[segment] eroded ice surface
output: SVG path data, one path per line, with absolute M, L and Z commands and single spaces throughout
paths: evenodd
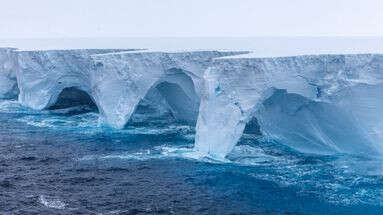
M 379 93 L 382 81 L 383 55 L 364 54 L 366 55 L 323 55 L 288 57 L 272 58 L 227 57 L 215 60 L 212 66 L 204 73 L 206 94 L 202 97 L 199 117 L 196 130 L 196 149 L 204 154 L 209 154 L 216 157 L 222 157 L 230 152 L 241 136 L 247 122 L 253 117 L 257 118 L 262 132 L 266 137 L 280 141 L 289 146 L 304 152 L 315 153 L 351 153 L 382 154 L 382 140 L 381 114 L 382 97 Z
M 216 51 L 169 51 L 106 49 L 78 50 L 16 51 L 12 49 L 2 49 L 2 73 L 1 80 L 3 95 L 14 95 L 19 91 L 18 99 L 22 105 L 38 110 L 48 109 L 57 106 L 59 96 L 66 90 L 79 90 L 87 95 L 80 97 L 81 93 L 68 92 L 70 102 L 73 96 L 80 100 L 88 96 L 87 104 L 92 103 L 99 113 L 100 122 L 115 128 L 124 128 L 131 119 L 136 122 L 150 120 L 146 110 L 154 110 L 156 116 L 164 116 L 196 127 L 195 150 L 199 156 L 209 156 L 222 159 L 230 152 L 241 137 L 246 126 L 257 128 L 264 137 L 281 142 L 286 145 L 303 152 L 324 154 L 339 153 L 362 153 L 370 155 L 378 155 L 382 154 L 383 124 L 380 118 L 383 99 L 380 93 L 382 82 L 383 56 L 378 54 L 306 55 L 300 56 L 260 58 L 248 52 Z M 144 107 L 137 115 L 138 106 Z
M 17 81 L 16 78 L 16 71 L 18 68 L 17 61 L 17 57 L 14 48 L 0 48 L 0 98 L 4 99 L 8 99 L 17 97 L 18 91 Z

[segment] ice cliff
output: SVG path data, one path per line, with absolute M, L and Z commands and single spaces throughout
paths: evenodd
M 120 129 L 126 125 L 139 105 L 156 106 L 158 112 L 170 111 L 172 116 L 177 120 L 196 125 L 195 151 L 200 155 L 221 158 L 225 157 L 239 141 L 246 126 L 251 124 L 255 127 L 259 127 L 264 138 L 272 139 L 303 152 L 327 154 L 332 153 L 350 153 L 383 154 L 383 121 L 380 117 L 383 113 L 383 96 L 380 92 L 383 87 L 383 55 L 375 54 L 319 55 L 263 58 L 255 57 L 244 52 L 216 51 L 185 51 L 181 52 L 159 51 L 111 50 L 62 50 L 40 51 L 16 51 L 12 49 L 0 49 L 0 97 L 11 97 L 19 93 L 18 97 L 21 104 L 39 110 L 49 108 L 57 104 L 58 97 L 65 90 L 76 89 L 86 93 L 98 108 L 101 122 Z M 69 92 L 66 96 L 80 95 Z
M 104 120 L 114 127 L 121 128 L 125 125 L 136 108 L 138 103 L 148 94 L 152 94 L 157 91 L 165 98 L 170 107 L 173 114 L 178 120 L 191 122 L 196 120 L 199 108 L 200 96 L 203 91 L 203 76 L 204 72 L 209 66 L 214 58 L 236 54 L 232 52 L 205 51 L 191 52 L 140 52 L 134 52 L 116 53 L 100 55 L 94 55 L 93 58 L 97 67 L 98 77 L 100 80 L 95 92 Z
M 17 60 L 17 55 L 14 48 L 0 48 L 0 98 L 2 99 L 6 99 L 13 98 L 17 97 L 18 91 L 16 76 L 16 70 L 18 69 Z
M 19 101 L 24 105 L 36 109 L 42 109 L 47 108 L 55 103 L 57 97 L 64 88 L 75 87 L 87 92 L 91 97 L 94 85 L 92 85 L 97 78 L 95 76 L 93 62 L 91 59 L 90 55 L 95 54 L 106 53 L 114 51 L 122 51 L 120 50 L 95 50 L 62 50 L 40 51 L 18 51 L 17 53 L 19 65 L 17 72 L 18 86 L 20 91 L 19 96 Z
M 213 64 L 204 74 L 206 92 L 202 97 L 198 121 L 195 148 L 203 154 L 209 154 L 216 157 L 222 157 L 229 153 L 240 138 L 246 124 L 251 118 L 256 117 L 264 136 L 282 143 L 304 152 L 315 153 L 334 153 L 338 152 L 375 154 L 382 153 L 383 129 L 382 111 L 383 97 L 380 92 L 383 86 L 383 55 L 327 55 L 272 58 L 254 58 L 243 56 L 216 59 Z
M 19 70 L 18 75 L 20 93 L 19 100 L 23 105 L 36 109 L 43 109 L 48 108 L 54 104 L 62 90 L 68 88 L 77 88 L 87 93 L 98 107 L 101 121 L 106 123 L 116 128 L 123 128 L 141 100 L 148 94 L 147 98 L 153 98 L 153 94 L 160 93 L 167 101 L 174 116 L 178 119 L 184 121 L 192 121 L 197 119 L 199 103 L 204 71 L 211 63 L 213 58 L 232 55 L 232 52 L 203 51 L 197 52 L 161 52 L 106 50 L 63 50 L 59 51 L 18 51 Z

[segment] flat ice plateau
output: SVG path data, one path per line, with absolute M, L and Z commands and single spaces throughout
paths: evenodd
M 340 153 L 363 154 L 381 157 L 383 152 L 383 96 L 380 92 L 383 88 L 383 52 L 378 45 L 381 39 L 377 39 L 367 43 L 359 42 L 365 48 L 348 46 L 355 41 L 341 43 L 348 49 L 324 48 L 318 45 L 315 49 L 306 48 L 293 51 L 280 51 L 273 55 L 265 47 L 259 52 L 246 48 L 228 49 L 186 50 L 180 51 L 160 49 L 138 50 L 139 47 L 108 49 L 60 49 L 50 50 L 26 47 L 0 49 L 0 98 L 18 98 L 19 104 L 38 110 L 48 109 L 57 104 L 59 96 L 65 91 L 70 99 L 84 99 L 77 91 L 85 93 L 98 108 L 100 124 L 105 124 L 117 129 L 123 129 L 141 102 L 159 112 L 169 111 L 176 120 L 195 125 L 196 131 L 194 152 L 201 157 L 207 156 L 222 159 L 233 150 L 247 126 L 254 125 L 259 128 L 258 132 L 265 138 L 273 139 L 302 152 L 324 154 Z M 337 43 L 329 40 L 328 46 Z M 284 43 L 291 49 L 292 44 Z

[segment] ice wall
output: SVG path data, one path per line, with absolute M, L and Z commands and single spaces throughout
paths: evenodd
M 18 84 L 20 92 L 19 95 L 19 100 L 23 105 L 40 110 L 49 107 L 54 104 L 58 96 L 64 88 L 75 87 L 86 92 L 93 98 L 93 88 L 98 75 L 95 72 L 94 66 L 92 61 L 90 55 L 123 50 L 61 50 L 39 51 L 18 51 L 18 57 L 19 69 L 17 73 Z
M 18 69 L 17 60 L 17 53 L 14 51 L 17 49 L 11 48 L 0 48 L 0 99 L 5 99 L 16 98 L 18 93 L 18 90 L 16 76 L 16 70 Z
M 313 153 L 355 152 L 378 153 L 382 152 L 382 143 L 383 139 L 380 134 L 383 130 L 380 119 L 383 97 L 378 93 L 382 83 L 383 59 L 382 55 L 370 55 L 326 55 L 271 58 L 251 58 L 244 56 L 216 59 L 214 63 L 205 73 L 206 92 L 202 98 L 200 112 L 197 124 L 196 144 L 194 148 L 201 153 L 216 157 L 223 157 L 230 152 L 241 136 L 245 125 L 252 117 L 256 117 L 265 136 L 281 142 L 301 151 Z
M 84 91 L 96 105 L 100 113 L 100 121 L 116 128 L 123 128 L 131 118 L 139 105 L 148 109 L 155 106 L 157 115 L 171 113 L 177 120 L 186 122 L 196 126 L 195 150 L 202 156 L 225 157 L 239 141 L 246 126 L 250 121 L 253 128 L 259 128 L 264 137 L 278 141 L 302 152 L 327 154 L 332 153 L 350 153 L 383 154 L 383 117 L 383 96 L 380 92 L 383 88 L 383 55 L 375 54 L 333 55 L 319 55 L 284 57 L 258 58 L 251 55 L 240 55 L 248 52 L 208 51 L 184 51 L 178 52 L 118 50 L 62 50 L 40 51 L 17 51 L 6 49 L 3 55 L 3 73 L 4 80 L 14 80 L 16 74 L 19 92 L 19 100 L 23 105 L 36 109 L 45 109 L 54 105 L 59 95 L 64 89 L 73 88 Z M 3 92 L 12 92 L 15 87 L 6 85 L 7 81 L 1 81 Z M 137 114 L 136 118 L 145 119 Z
M 192 51 L 194 52 L 160 52 L 141 51 L 137 52 L 129 52 L 112 54 L 92 55 L 100 75 L 98 78 L 103 80 L 99 82 L 96 91 L 96 97 L 99 102 L 104 117 L 103 121 L 107 122 L 114 127 L 121 128 L 125 125 L 136 108 L 138 103 L 145 97 L 152 88 L 157 88 L 166 99 L 172 110 L 173 114 L 181 120 L 192 121 L 192 117 L 197 115 L 199 106 L 200 96 L 203 90 L 203 77 L 204 71 L 208 68 L 211 63 L 213 58 L 237 54 L 245 52 Z
M 167 100 L 175 116 L 183 120 L 198 116 L 199 96 L 201 90 L 203 73 L 210 64 L 213 58 L 232 55 L 232 52 L 203 51 L 197 52 L 175 52 L 171 53 L 160 52 L 115 50 L 53 50 L 49 51 L 18 51 L 19 70 L 17 74 L 20 92 L 19 101 L 24 105 L 36 109 L 44 109 L 52 106 L 63 89 L 74 87 L 87 93 L 97 106 L 100 113 L 101 121 L 116 128 L 123 128 L 136 108 L 137 104 L 142 100 L 151 89 L 156 87 Z

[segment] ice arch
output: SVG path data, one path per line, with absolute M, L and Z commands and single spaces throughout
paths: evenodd
M 22 104 L 30 107 L 36 109 L 46 109 L 52 106 L 56 101 L 61 92 L 65 89 L 71 88 L 75 88 L 83 91 L 92 97 L 92 91 L 89 82 L 86 77 L 80 74 L 76 74 L 69 76 L 63 76 L 59 77 L 54 80 L 46 80 L 42 79 L 37 85 L 35 81 L 34 86 L 25 86 L 30 84 L 28 83 L 23 83 L 21 90 L 20 88 L 19 100 Z
M 175 118 L 174 118 L 169 105 L 165 99 L 157 89 L 158 88 L 151 88 L 143 99 L 140 100 L 136 107 L 136 108 L 125 126 L 130 126 L 151 125 L 155 125 L 157 126 L 162 125 L 166 125 L 175 122 Z
M 211 64 L 213 58 L 232 55 L 236 52 L 201 51 L 193 52 L 161 52 L 140 51 L 134 52 L 94 55 L 93 58 L 97 67 L 98 74 L 100 74 L 102 79 L 94 89 L 96 99 L 99 103 L 102 121 L 115 128 L 123 128 L 131 117 L 139 102 L 154 88 L 165 97 L 175 116 L 180 120 L 189 120 L 196 116 L 200 96 L 203 91 L 203 76 L 204 72 Z
M 180 69 L 173 68 L 168 70 L 165 76 L 158 81 L 153 87 L 157 89 L 167 103 L 173 116 L 174 116 L 176 120 L 192 124 L 196 122 L 198 114 L 200 99 L 195 89 L 195 86 L 192 78 L 187 75 L 187 71 L 184 71 Z
M 265 137 L 269 137 L 302 152 L 321 154 L 330 154 L 338 152 L 351 153 L 363 153 L 367 155 L 374 155 L 378 154 L 380 149 L 375 145 L 379 138 L 369 139 L 360 121 L 361 117 L 356 117 L 352 112 L 353 108 L 347 107 L 345 108 L 340 106 L 335 102 L 314 101 L 297 94 L 288 93 L 284 90 L 276 90 L 272 96 L 265 100 L 256 115 Z M 375 98 L 374 101 L 361 106 L 378 107 Z M 354 100 L 350 97 L 343 96 L 339 101 L 344 102 Z M 345 88 L 345 91 L 354 90 L 352 88 Z M 361 105 L 361 103 L 356 102 L 352 105 Z M 376 119 L 374 125 L 378 124 L 379 119 Z M 378 103 L 383 104 L 383 99 Z M 383 112 L 379 110 L 378 115 Z
M 195 150 L 202 154 L 221 158 L 231 151 L 241 136 L 246 125 L 251 118 L 257 116 L 262 132 L 270 138 L 283 140 L 285 144 L 304 152 L 321 153 L 348 152 L 383 153 L 381 143 L 375 143 L 383 140 L 381 133 L 383 129 L 381 121 L 372 119 L 378 117 L 383 103 L 383 98 L 379 96 L 380 89 L 370 90 L 365 89 L 378 87 L 382 83 L 383 59 L 382 55 L 328 55 L 306 56 L 271 58 L 256 58 L 241 56 L 217 59 L 205 74 L 205 91 L 202 97 L 196 131 L 196 137 Z
M 246 125 L 255 115 L 260 108 L 263 102 L 273 94 L 278 89 L 285 89 L 289 92 L 299 94 L 309 98 L 316 98 L 316 88 L 308 84 L 306 80 L 296 75 L 292 75 L 286 72 L 276 75 L 271 70 L 268 74 L 258 63 L 252 59 L 218 59 L 213 66 L 206 71 L 204 76 L 205 80 L 205 90 L 202 96 L 199 114 L 196 129 L 195 150 L 204 155 L 208 155 L 219 158 L 225 157 L 233 148 L 241 137 Z
M 93 98 L 97 104 L 93 89 L 97 83 L 99 74 L 97 74 L 92 60 L 90 56 L 93 54 L 97 54 L 122 51 L 123 50 L 94 49 L 88 50 L 84 49 L 82 50 L 59 50 L 37 51 L 18 51 L 18 63 L 19 67 L 16 73 L 19 90 L 19 100 L 21 104 L 38 110 L 45 109 L 53 104 L 63 89 L 71 87 L 75 87 L 88 93 Z
M 123 128 L 140 100 L 144 98 L 150 89 L 154 86 L 166 96 L 171 104 L 174 113 L 179 119 L 184 118 L 188 119 L 195 115 L 196 97 L 200 95 L 203 90 L 203 73 L 210 65 L 213 58 L 245 53 L 248 52 L 229 52 L 207 51 L 183 52 L 162 52 L 119 50 L 110 50 L 106 49 L 100 50 L 95 49 L 91 50 L 60 50 L 38 51 L 18 51 L 18 58 L 19 69 L 16 74 L 19 88 L 19 100 L 21 104 L 39 110 L 44 109 L 52 105 L 62 90 L 71 87 L 75 87 L 85 92 L 93 99 L 97 106 L 100 114 L 100 121 L 115 128 Z M 172 99 L 171 93 L 177 92 L 178 86 L 187 95 L 183 105 L 176 100 Z M 182 82 L 182 78 L 175 79 L 178 70 L 191 79 L 195 89 L 191 92 L 190 82 Z M 186 102 L 190 108 L 185 108 Z
M 123 128 L 129 122 L 139 106 L 144 101 L 153 107 L 162 109 L 161 112 L 170 111 L 172 117 L 177 121 L 189 124 L 196 124 L 199 108 L 200 98 L 196 90 L 195 83 L 199 84 L 200 79 L 194 76 L 194 80 L 190 77 L 191 73 L 187 71 L 177 68 L 170 68 L 163 73 L 150 87 L 147 87 L 145 92 L 143 91 L 141 95 L 143 95 L 134 97 L 134 92 L 130 92 L 125 89 L 125 96 L 129 97 L 124 99 L 125 104 L 130 104 L 126 106 L 127 111 L 123 109 L 119 110 L 119 113 L 126 114 L 120 118 L 118 122 Z M 125 106 L 121 106 L 118 108 L 122 108 Z

